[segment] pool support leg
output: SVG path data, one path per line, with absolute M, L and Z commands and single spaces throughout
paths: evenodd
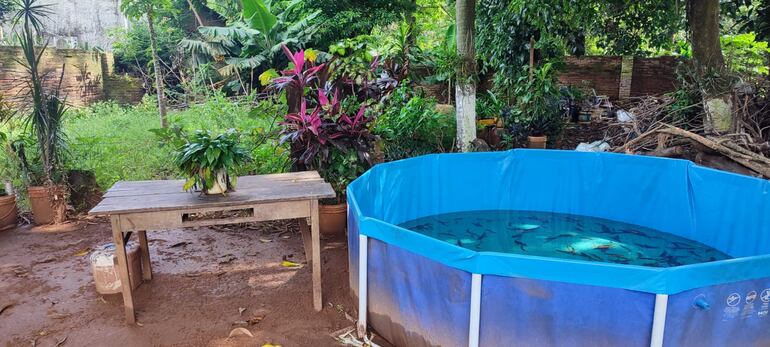
M 358 337 L 362 339 L 365 337 L 367 330 L 367 280 L 368 242 L 368 236 L 360 234 L 359 237 L 359 254 L 358 263 L 359 267 L 358 300 L 358 312 L 357 333 Z
M 482 279 L 482 275 L 478 274 L 472 274 L 471 289 L 470 321 L 469 334 L 469 347 L 479 347 L 480 320 L 481 289 Z
M 664 294 L 656 294 L 652 329 L 650 347 L 663 347 L 664 328 L 665 329 L 668 300 L 668 295 Z

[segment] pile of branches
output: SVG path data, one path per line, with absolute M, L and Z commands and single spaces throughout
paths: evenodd
M 705 131 L 703 124 L 705 112 L 701 101 L 694 102 L 690 105 L 682 105 L 681 100 L 672 95 L 659 97 L 644 97 L 633 100 L 624 107 L 632 116 L 630 121 L 622 122 L 615 120 L 610 122 L 607 131 L 606 140 L 614 148 L 613 152 L 688 159 L 705 166 L 748 175 L 770 179 L 770 99 L 768 95 L 770 81 L 754 85 L 741 84 L 732 91 L 733 115 L 733 123 L 730 131 L 720 134 Z

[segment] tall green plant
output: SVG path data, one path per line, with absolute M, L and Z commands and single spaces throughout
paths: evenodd
M 47 47 L 47 44 L 39 48 L 35 46 L 35 40 L 42 31 L 42 22 L 51 12 L 48 5 L 39 4 L 37 0 L 20 0 L 15 3 L 19 9 L 14 18 L 14 27 L 21 25 L 21 33 L 18 37 L 24 57 L 16 61 L 25 68 L 28 75 L 27 84 L 30 104 L 28 112 L 19 113 L 25 117 L 23 121 L 35 135 L 37 142 L 39 158 L 42 168 L 42 172 L 29 174 L 34 183 L 53 184 L 61 181 L 61 153 L 65 145 L 65 140 L 62 128 L 62 119 L 66 112 L 66 102 L 59 93 L 62 76 L 56 89 L 50 90 L 44 88 L 43 77 L 40 72 L 40 60 Z
M 155 78 L 159 112 L 161 127 L 167 127 L 167 122 L 166 118 L 167 110 L 163 78 L 160 65 L 160 59 L 158 53 L 157 35 L 155 29 L 155 15 L 161 11 L 168 11 L 173 7 L 170 0 L 122 0 L 121 5 L 121 11 L 129 18 L 136 20 L 146 16 L 150 38 L 152 56 Z

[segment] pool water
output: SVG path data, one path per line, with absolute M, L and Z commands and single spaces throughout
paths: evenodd
M 578 215 L 533 211 L 498 210 L 449 213 L 425 217 L 403 223 L 399 226 L 470 250 L 509 253 L 570 259 L 658 267 L 670 267 L 728 259 L 728 255 L 701 243 L 668 233 L 636 225 L 599 218 Z

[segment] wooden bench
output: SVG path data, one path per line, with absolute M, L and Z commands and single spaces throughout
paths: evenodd
M 322 310 L 320 243 L 319 232 L 318 207 L 319 199 L 335 197 L 335 191 L 314 171 L 304 172 L 238 177 L 236 191 L 223 195 L 203 195 L 183 191 L 184 180 L 126 181 L 118 182 L 106 192 L 101 202 L 89 212 L 90 215 L 110 217 L 116 250 L 118 276 L 121 279 L 126 321 L 133 325 L 136 321 L 133 291 L 130 285 L 127 259 L 125 246 L 134 231 L 137 235 L 143 261 L 143 280 L 152 280 L 152 273 L 146 231 L 264 221 L 286 219 L 299 219 L 307 263 L 312 266 L 313 304 L 316 311 Z M 203 217 L 214 215 L 213 219 Z

